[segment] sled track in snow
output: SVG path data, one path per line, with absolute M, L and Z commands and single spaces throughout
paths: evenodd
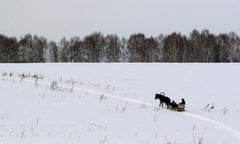
M 229 134 L 239 139 L 240 141 L 240 132 L 237 130 L 222 123 L 204 116 L 199 115 L 188 112 L 176 112 L 177 114 L 182 115 L 195 119 L 206 122 L 206 123 L 210 124 L 215 127 L 223 130 Z M 137 104 L 144 105 L 147 107 L 156 108 L 156 105 L 142 101 L 128 98 L 122 97 L 117 96 L 101 92 L 92 90 L 85 89 L 87 88 L 73 87 L 74 91 L 78 91 L 90 93 L 96 95 L 103 95 L 107 97 L 119 100 L 133 103 Z M 37 81 L 37 83 L 39 85 L 51 86 L 51 82 L 45 81 Z M 36 81 L 35 81 L 31 79 L 25 79 L 21 81 L 24 82 L 35 83 Z M 71 88 L 67 85 L 63 84 L 59 84 L 57 85 L 63 88 L 69 89 Z M 15 80 L 11 78 L 12 79 L 6 78 L 4 77 L 5 80 Z M 3 77 L 0 76 L 0 79 L 1 81 Z

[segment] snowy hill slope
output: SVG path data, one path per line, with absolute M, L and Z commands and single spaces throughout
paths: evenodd
M 82 143 L 133 143 L 194 144 L 238 144 L 240 141 L 240 134 L 239 113 L 240 107 L 238 103 L 240 94 L 238 87 L 240 68 L 238 64 L 17 64 L 0 64 L 0 143 L 7 144 L 24 143 L 47 143 L 51 144 Z M 176 112 L 158 108 L 158 102 L 153 99 L 154 94 L 161 91 L 165 91 L 168 96 L 177 101 L 184 97 L 187 103 L 186 108 L 187 112 Z M 214 109 L 208 109 L 213 105 Z M 40 77 L 38 80 L 34 75 Z

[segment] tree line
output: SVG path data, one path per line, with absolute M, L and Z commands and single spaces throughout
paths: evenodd
M 80 37 L 73 37 L 68 40 L 66 38 L 62 38 L 60 42 L 48 41 L 45 37 L 27 34 L 18 39 L 15 37 L 8 37 L 0 33 L 0 63 L 33 63 L 56 62 L 240 62 L 240 37 L 234 32 L 220 34 L 216 35 L 211 33 L 207 29 L 200 31 L 194 29 L 188 36 L 174 32 L 168 35 L 161 35 L 154 37 L 146 37 L 143 33 L 133 34 L 128 38 L 120 38 L 116 35 L 108 35 L 104 36 L 101 32 L 96 32 L 81 39 Z

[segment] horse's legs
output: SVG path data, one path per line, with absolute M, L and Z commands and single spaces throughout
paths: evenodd
M 163 108 L 163 102 L 160 102 L 159 107 L 161 107 L 162 106 Z

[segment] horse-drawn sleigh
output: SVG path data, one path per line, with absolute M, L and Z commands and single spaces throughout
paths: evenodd
M 158 94 L 159 93 L 155 94 L 155 100 L 159 99 L 160 101 L 160 105 L 159 103 L 160 108 L 162 106 L 163 108 L 164 104 L 163 106 L 164 103 L 167 107 L 167 109 L 168 109 L 176 111 L 181 111 L 179 112 L 185 111 L 185 100 L 182 98 L 180 103 L 177 103 L 173 100 L 172 102 L 171 99 L 169 97 L 165 96 L 165 93 L 163 92 L 160 93 Z

